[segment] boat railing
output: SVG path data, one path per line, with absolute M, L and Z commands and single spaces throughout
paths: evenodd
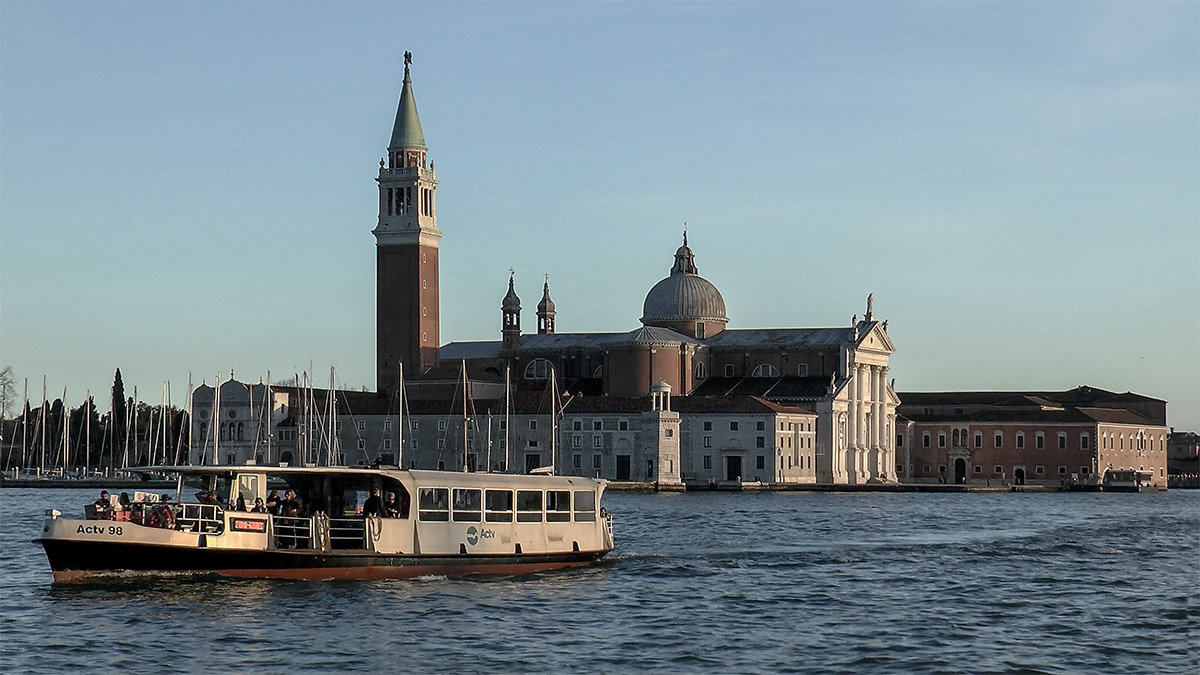
M 366 525 L 367 519 L 361 518 L 329 518 L 329 539 L 330 547 L 334 549 L 366 549 Z
M 301 517 L 272 515 L 272 521 L 273 529 L 276 534 L 276 542 L 277 548 L 298 548 L 305 549 L 314 548 L 311 544 L 312 536 L 312 520 L 307 517 Z
M 204 504 L 193 504 L 185 503 L 180 506 L 179 513 L 176 519 L 176 529 L 188 532 L 211 533 L 215 534 L 220 533 L 224 530 L 224 515 L 222 510 L 218 505 Z

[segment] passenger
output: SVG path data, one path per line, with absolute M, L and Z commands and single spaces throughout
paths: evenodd
M 96 520 L 105 520 L 113 517 L 113 502 L 108 496 L 108 490 L 100 490 L 100 498 L 91 504 L 92 510 L 92 517 Z
M 128 492 L 122 492 L 119 497 L 118 502 L 121 510 L 126 511 L 132 511 L 132 504 Z
M 216 493 L 213 489 L 204 494 L 200 501 L 202 504 L 209 505 L 214 505 L 219 506 L 219 502 L 217 498 Z
M 399 518 L 407 519 L 409 517 L 410 501 L 410 497 L 407 490 L 402 490 L 399 505 Z
M 380 489 L 376 487 L 372 489 L 371 496 L 366 499 L 362 508 L 362 513 L 363 517 L 376 516 L 385 516 L 385 509 L 382 502 Z
M 280 506 L 281 500 L 277 490 L 272 489 L 267 498 L 265 504 L 267 511 L 273 515 L 279 515 L 280 511 Z
M 387 492 L 387 500 L 385 506 L 386 507 L 387 517 L 394 518 L 400 518 L 400 505 L 395 492 Z
M 289 489 L 285 491 L 284 499 L 280 505 L 281 515 L 288 517 L 299 517 L 301 508 L 301 503 L 297 500 L 293 491 Z
M 251 512 L 254 513 L 268 513 L 268 510 L 264 501 L 263 497 L 256 497 L 254 506 Z
M 170 495 L 164 493 L 160 498 L 159 503 L 151 512 L 147 520 L 148 526 L 171 529 L 174 525 L 175 519 L 175 514 L 170 501 Z
M 250 510 L 245 499 L 244 495 L 239 493 L 234 510 L 241 512 L 249 512 Z

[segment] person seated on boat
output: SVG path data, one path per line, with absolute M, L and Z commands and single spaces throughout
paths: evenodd
M 395 492 L 389 492 L 387 494 L 387 498 L 385 505 L 387 517 L 392 518 L 400 518 L 400 505 Z
M 277 490 L 272 489 L 269 494 L 265 502 L 266 510 L 273 515 L 279 515 L 280 511 L 281 498 L 280 497 Z
M 145 523 L 151 527 L 165 528 L 169 529 L 174 527 L 175 519 L 175 513 L 170 501 L 170 495 L 165 493 L 160 497 L 158 505 L 153 508 Z
M 106 490 L 102 490 L 99 495 L 98 499 L 92 504 L 92 519 L 107 519 L 111 517 L 112 513 L 112 504 L 109 494 Z
M 364 502 L 362 509 L 362 514 L 364 517 L 375 516 L 381 517 L 387 514 L 382 500 L 380 489 L 377 487 L 372 489 L 371 494 Z
M 118 503 L 121 510 L 126 511 L 132 511 L 132 504 L 128 492 L 122 492 L 118 499 Z
M 200 500 L 200 504 L 219 506 L 219 502 L 217 498 L 216 493 L 213 489 L 203 494 Z
M 245 499 L 244 495 L 239 493 L 235 506 L 233 510 L 241 512 L 249 512 L 250 510 Z
M 251 510 L 252 513 L 269 513 L 268 509 L 262 497 L 256 497 L 254 506 Z

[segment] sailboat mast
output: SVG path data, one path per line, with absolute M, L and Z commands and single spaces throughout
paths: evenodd
M 42 475 L 45 470 L 46 442 L 46 425 L 47 405 L 46 376 L 43 374 L 43 385 L 42 390 L 43 396 L 42 400 L 41 419 L 39 469 L 38 474 Z
M 511 407 L 510 374 L 510 367 L 506 365 L 505 372 L 505 397 L 504 420 L 504 427 L 505 431 L 504 438 L 505 466 L 506 470 L 511 471 L 510 459 L 512 458 L 510 439 L 511 435 L 510 411 Z
M 398 362 L 397 394 L 399 405 L 399 412 L 397 424 L 398 428 L 397 435 L 397 464 L 400 468 L 404 468 L 403 457 L 404 419 L 404 404 L 405 404 L 403 372 L 403 362 Z
M 90 471 L 90 438 L 91 432 L 90 428 L 91 410 L 91 401 L 90 390 L 86 390 L 86 394 L 84 410 L 85 420 L 85 466 L 84 475 L 87 476 Z
M 187 456 L 186 463 L 191 463 L 193 455 L 193 424 L 194 402 L 194 392 L 191 373 L 189 371 L 187 405 Z
M 551 475 L 555 475 L 557 471 L 557 429 L 558 415 L 557 411 L 558 399 L 557 380 L 554 367 L 550 366 L 550 373 L 551 387 L 550 385 L 551 398 L 550 405 L 551 423 L 550 427 Z
M 463 385 L 463 404 L 462 427 L 462 472 L 468 471 L 467 458 L 467 451 L 468 447 L 467 434 L 467 427 L 468 423 L 467 412 L 468 384 L 465 363 L 465 358 L 461 363 L 461 377 Z
M 22 450 L 20 467 L 23 471 L 26 467 L 27 457 L 27 435 L 28 415 L 29 411 L 28 404 L 28 378 L 24 378 L 24 386 L 22 414 Z
M 271 385 L 270 371 L 268 369 L 267 373 L 266 396 L 263 407 L 265 415 L 264 426 L 265 442 L 266 446 L 265 457 L 265 463 L 271 464 L 271 438 L 273 434 L 273 415 L 274 411 L 272 390 Z
M 219 442 L 221 435 L 221 427 L 217 425 L 222 425 L 220 411 L 221 376 L 218 371 L 216 378 L 216 385 L 214 393 L 214 411 L 212 437 L 213 435 L 213 464 L 219 464 Z
M 334 465 L 334 458 L 337 457 L 336 418 L 335 374 L 334 367 L 330 366 L 330 373 L 329 395 L 328 402 L 328 456 L 327 465 Z

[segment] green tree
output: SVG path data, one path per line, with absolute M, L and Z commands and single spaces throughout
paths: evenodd
M 16 400 L 15 377 L 11 366 L 5 366 L 0 372 L 0 419 L 8 419 L 10 412 L 15 404 Z

